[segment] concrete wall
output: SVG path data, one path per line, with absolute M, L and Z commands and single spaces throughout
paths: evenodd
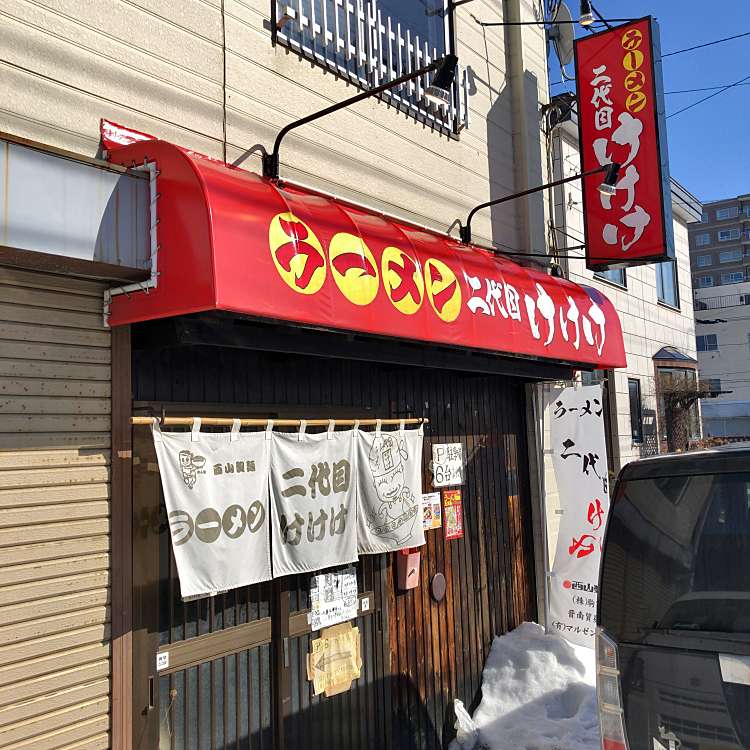
M 621 466 L 636 458 L 658 452 L 658 444 L 654 442 L 657 410 L 655 373 L 653 356 L 660 348 L 669 345 L 694 358 L 696 354 L 695 330 L 692 303 L 692 292 L 686 219 L 682 217 L 683 210 L 677 202 L 673 207 L 679 295 L 679 308 L 674 308 L 657 301 L 656 267 L 652 264 L 626 269 L 626 287 L 622 287 L 596 276 L 586 268 L 584 260 L 570 259 L 567 263 L 570 280 L 601 289 L 613 303 L 621 320 L 628 366 L 615 371 L 615 394 L 616 416 L 613 425 L 615 447 L 619 446 Z M 555 218 L 560 246 L 580 244 L 583 240 L 582 198 L 580 184 L 576 181 L 563 186 L 555 196 Z M 567 176 L 580 171 L 577 138 L 572 128 L 567 125 L 558 128 L 554 141 L 554 173 Z M 628 378 L 640 380 L 644 421 L 644 443 L 634 443 L 632 439 L 628 390 Z
M 282 125 L 355 94 L 358 89 L 281 46 L 272 47 L 270 30 L 271 0 L 189 0 L 180 4 L 164 0 L 101 2 L 94 0 L 57 0 L 39 3 L 0 0 L 4 28 L 0 40 L 0 65 L 4 94 L 0 107 L 0 130 L 89 155 L 97 153 L 99 118 L 104 117 L 231 162 L 257 143 L 269 147 Z M 474 19 L 501 21 L 503 8 L 531 21 L 539 3 L 523 0 L 501 3 L 479 0 L 455 11 L 456 50 L 462 66 L 469 69 L 471 125 L 456 138 L 436 132 L 377 100 L 366 101 L 298 130 L 286 140 L 281 154 L 283 175 L 444 230 L 477 203 L 544 181 L 546 161 L 540 141 L 538 108 L 548 97 L 544 30 L 536 26 L 508 29 L 480 27 Z M 517 248 L 529 244 L 519 236 L 518 204 L 477 215 L 474 237 Z M 539 242 L 544 244 L 542 196 L 533 199 Z M 524 159 L 514 159 L 513 146 L 520 146 L 519 128 L 529 137 Z M 258 153 L 244 161 L 245 168 L 259 169 Z M 510 34 L 523 45 L 523 52 L 509 50 Z M 510 87 L 509 64 L 514 66 L 515 85 Z M 525 174 L 518 174 L 518 164 L 525 164 Z
M 717 378 L 721 380 L 721 391 L 731 391 L 710 401 L 717 404 L 740 401 L 750 401 L 750 305 L 739 304 L 740 296 L 750 295 L 750 281 L 740 284 L 724 285 L 718 288 L 700 289 L 696 290 L 696 301 L 705 301 L 711 309 L 695 311 L 697 335 L 717 335 L 718 350 L 698 353 L 700 377 L 704 380 Z M 710 321 L 721 320 L 727 322 L 715 323 L 699 323 L 698 320 Z M 720 307 L 713 307 L 716 297 L 721 298 Z
M 730 437 L 747 439 L 750 435 L 750 306 L 744 303 L 750 299 L 750 281 L 739 284 L 723 285 L 713 288 L 697 289 L 695 293 L 696 302 L 704 302 L 709 309 L 695 311 L 696 325 L 696 334 L 706 336 L 715 335 L 718 349 L 698 352 L 700 378 L 703 382 L 718 381 L 710 384 L 714 391 L 718 385 L 721 395 L 702 401 L 703 426 L 706 437 Z

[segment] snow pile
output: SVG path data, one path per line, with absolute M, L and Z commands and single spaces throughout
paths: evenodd
M 482 701 L 472 717 L 480 733 L 477 746 L 497 750 L 600 750 L 600 738 L 596 699 L 594 654 L 592 650 L 572 645 L 559 636 L 546 634 L 539 624 L 525 623 L 504 636 L 496 637 L 483 671 Z M 474 743 L 470 740 L 463 745 L 468 750 Z M 462 747 L 457 741 L 453 748 Z

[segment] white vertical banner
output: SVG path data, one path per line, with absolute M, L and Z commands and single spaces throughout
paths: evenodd
M 268 517 L 268 495 L 269 441 L 265 441 L 263 433 L 240 433 L 238 420 L 230 433 L 200 433 L 200 420 L 196 419 L 192 433 L 163 433 L 155 422 L 153 433 L 182 598 L 206 595 L 269 580 L 271 575 Z
M 357 440 L 358 460 L 358 548 L 360 553 L 372 554 L 425 545 L 422 517 L 422 469 L 423 427 L 408 430 L 360 432 Z
M 576 385 L 568 387 L 545 387 L 544 409 L 545 437 L 545 460 L 550 481 L 546 482 L 546 520 L 549 538 L 555 539 L 553 561 L 548 577 L 548 607 L 546 629 L 578 644 L 593 647 L 594 640 L 601 547 L 609 508 L 609 493 L 602 385 L 584 386 Z M 549 502 L 555 487 L 557 491 L 556 508 Z
M 356 496 L 354 430 L 333 432 L 333 422 L 328 432 L 306 435 L 304 421 L 298 433 L 273 433 L 270 466 L 273 576 L 277 577 L 351 563 L 357 560 Z

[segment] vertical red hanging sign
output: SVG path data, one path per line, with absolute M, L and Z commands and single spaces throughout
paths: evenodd
M 603 174 L 595 174 L 583 179 L 583 197 L 588 268 L 596 270 L 669 260 L 675 258 L 671 211 L 671 201 L 658 28 L 650 16 L 600 33 L 580 38 L 575 42 L 579 136 L 582 171 L 588 171 L 612 162 L 621 164 L 615 195 L 608 196 L 598 192 Z

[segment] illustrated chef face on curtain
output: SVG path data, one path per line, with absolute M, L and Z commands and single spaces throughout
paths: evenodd
M 357 522 L 358 530 L 358 548 L 360 553 L 373 554 L 424 545 L 424 535 L 421 520 L 421 500 L 422 430 L 400 430 L 396 432 L 361 432 L 358 439 L 358 471 L 361 477 L 359 489 Z
M 405 502 L 404 494 L 409 492 L 405 485 L 404 461 L 409 458 L 404 444 L 388 433 L 374 439 L 368 458 L 376 491 L 383 505 L 382 509 L 389 513 L 397 501 Z

